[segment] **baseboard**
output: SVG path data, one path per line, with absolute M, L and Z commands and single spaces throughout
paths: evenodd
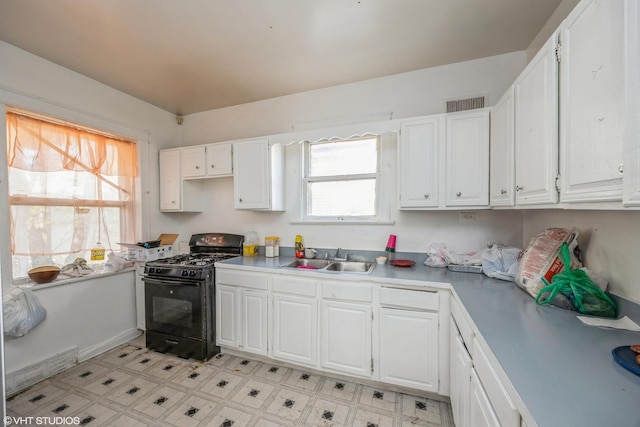
M 5 381 L 6 395 L 8 397 L 21 391 L 74 365 L 78 362 L 78 348 L 75 346 L 69 349 L 42 359 L 30 365 L 6 374 Z
M 115 347 L 135 338 L 141 334 L 141 331 L 136 328 L 131 328 L 131 329 L 124 331 L 108 340 L 82 350 L 78 354 L 78 362 L 80 363 L 105 352 Z

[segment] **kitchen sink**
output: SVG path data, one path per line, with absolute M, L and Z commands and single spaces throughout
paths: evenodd
M 321 269 L 326 267 L 333 262 L 329 260 L 317 259 L 298 259 L 293 262 L 289 264 L 285 265 L 285 267 L 293 268 L 304 267 L 315 269 Z
M 336 261 L 317 259 L 298 259 L 290 263 L 284 265 L 281 267 L 288 268 L 313 269 L 322 272 L 345 273 L 370 274 L 375 267 L 375 263 L 371 262 L 347 261 Z
M 340 261 L 342 262 L 334 262 L 328 265 L 326 268 L 327 271 L 345 272 L 352 273 L 362 273 L 367 274 L 371 272 L 375 268 L 375 263 L 371 262 Z

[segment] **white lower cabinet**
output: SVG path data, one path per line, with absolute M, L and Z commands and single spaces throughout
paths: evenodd
M 145 294 L 144 283 L 142 279 L 144 274 L 145 262 L 136 262 L 136 274 L 135 279 L 136 289 L 135 293 L 136 299 L 136 312 L 137 328 L 141 330 L 146 330 L 145 315 Z
M 305 365 L 313 366 L 317 365 L 317 324 L 318 302 L 315 298 L 294 295 L 274 294 L 273 299 L 273 357 L 282 360 Z
M 470 421 L 469 415 L 470 409 L 470 381 L 472 365 L 472 360 L 461 336 L 455 324 L 452 319 L 450 326 L 450 354 L 451 360 L 450 367 L 451 371 L 450 376 L 451 385 L 450 390 L 450 398 L 452 409 L 454 419 L 457 427 L 472 427 Z
M 472 367 L 471 371 L 470 386 L 470 394 L 469 417 L 474 427 L 501 427 L 496 414 L 478 376 L 476 371 Z
M 265 274 L 221 270 L 217 272 L 215 299 L 216 313 L 216 345 L 228 347 L 262 355 L 268 355 L 268 302 L 267 279 Z

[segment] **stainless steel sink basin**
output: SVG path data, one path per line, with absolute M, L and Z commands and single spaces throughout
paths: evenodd
M 327 271 L 345 272 L 352 273 L 362 273 L 367 274 L 371 272 L 375 268 L 375 263 L 369 262 L 343 261 L 338 262 L 334 262 L 328 265 L 326 268 Z
M 294 268 L 303 267 L 308 267 L 316 269 L 321 269 L 326 267 L 333 262 L 329 260 L 317 259 L 298 259 L 284 267 Z
M 318 259 L 298 259 L 290 263 L 282 266 L 284 268 L 306 268 L 313 269 L 320 272 L 345 273 L 370 274 L 375 267 L 375 263 L 371 262 L 347 261 L 337 261 Z

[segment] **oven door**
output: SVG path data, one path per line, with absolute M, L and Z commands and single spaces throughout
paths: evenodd
M 202 340 L 206 339 L 204 325 L 203 307 L 206 296 L 204 281 L 184 281 L 166 278 L 158 278 L 145 276 L 143 280 L 145 284 L 145 317 L 147 330 L 158 332 L 169 335 L 198 339 Z

